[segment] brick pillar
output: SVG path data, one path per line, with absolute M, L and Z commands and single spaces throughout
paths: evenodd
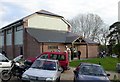
M 26 28 L 23 28 L 23 55 L 26 59 L 27 57 L 27 35 Z
M 4 30 L 4 49 L 6 52 L 6 30 Z
M 28 21 L 29 20 L 25 19 L 23 21 L 23 54 L 24 58 L 27 58 L 28 54 L 27 53 L 27 31 L 28 25 Z
M 15 34 L 14 28 L 13 26 L 12 31 L 12 50 L 13 58 L 15 58 L 15 35 L 14 32 Z

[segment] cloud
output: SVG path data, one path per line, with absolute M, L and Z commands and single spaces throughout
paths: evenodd
M 4 26 L 7 22 L 8 24 L 21 18 L 33 13 L 42 9 L 47 10 L 54 13 L 64 16 L 66 19 L 70 19 L 79 14 L 90 13 L 97 14 L 106 22 L 104 23 L 110 24 L 116 21 L 117 21 L 118 3 L 119 0 L 113 0 L 115 1 L 111 0 L 0 0 L 0 22 L 2 22 L 2 24 L 0 24 L 0 27 Z

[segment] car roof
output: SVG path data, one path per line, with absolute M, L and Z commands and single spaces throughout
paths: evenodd
M 54 54 L 65 54 L 67 52 L 44 52 L 42 53 Z
M 57 60 L 45 59 L 38 58 L 37 60 L 49 61 L 59 62 L 57 61 L 59 60 Z
M 89 65 L 96 66 L 100 66 L 102 65 L 90 63 L 81 62 L 80 65 Z

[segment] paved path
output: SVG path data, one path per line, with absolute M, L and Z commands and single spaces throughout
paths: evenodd
M 120 73 L 110 72 L 111 71 L 106 71 L 107 74 L 110 74 L 109 79 L 111 80 L 115 79 L 119 79 L 120 81 Z
M 62 72 L 61 79 L 62 80 L 73 80 L 74 74 L 73 72 L 74 68 L 70 68 L 70 70 L 68 70 L 63 73 Z

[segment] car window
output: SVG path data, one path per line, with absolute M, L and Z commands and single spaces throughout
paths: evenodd
M 7 58 L 5 56 L 1 55 L 0 56 L 0 62 L 9 62 Z
M 59 54 L 51 54 L 50 57 L 50 59 L 57 60 L 61 60 L 59 61 L 65 60 L 65 55 Z
M 57 69 L 56 65 L 57 67 L 56 62 L 52 61 L 41 60 L 37 60 L 32 64 L 31 68 L 41 69 L 46 70 L 56 70 Z
M 85 75 L 90 75 L 101 76 L 105 76 L 106 75 L 103 69 L 101 69 L 103 68 L 99 66 L 87 65 L 83 65 L 85 66 L 81 66 L 79 72 L 80 74 Z
M 48 54 L 43 54 L 39 57 L 43 59 L 48 59 Z
M 48 70 L 56 70 L 56 63 L 55 62 L 47 61 L 43 63 L 43 69 Z

